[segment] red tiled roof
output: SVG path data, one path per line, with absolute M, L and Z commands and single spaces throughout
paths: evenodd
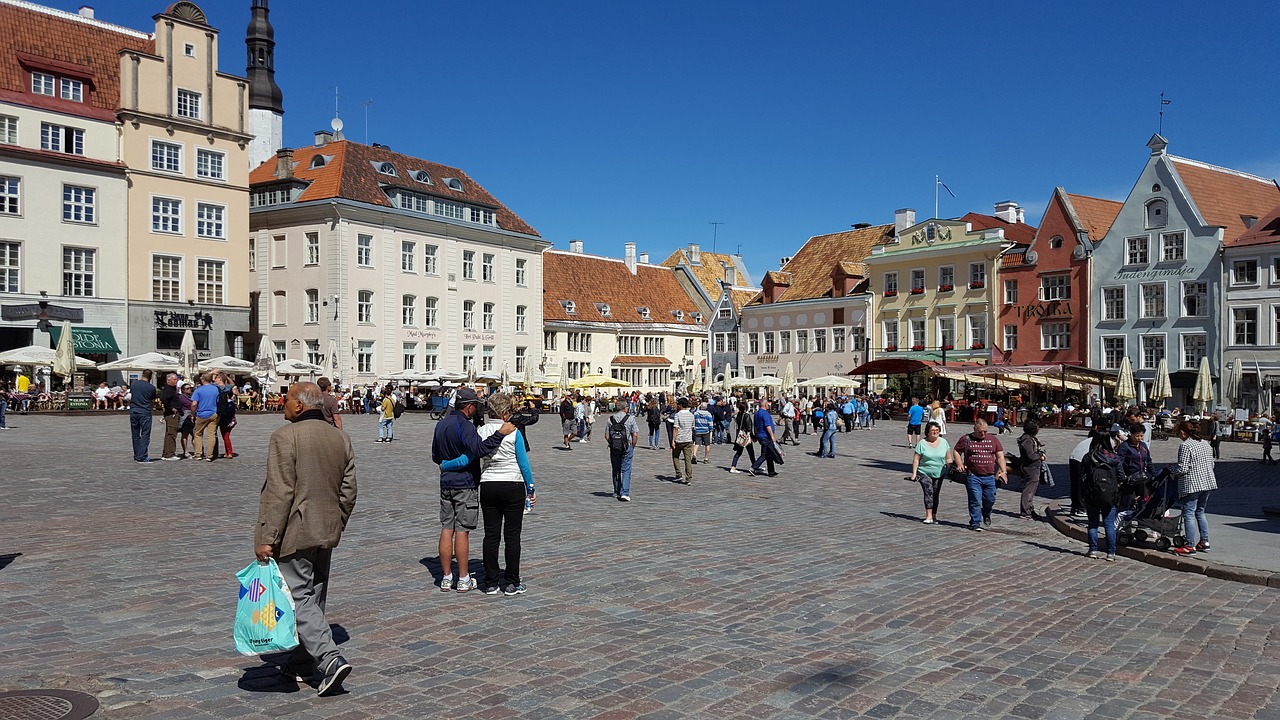
M 1097 242 L 1103 238 L 1115 220 L 1124 203 L 1120 202 L 1064 192 L 1081 223 L 1083 224 L 1090 240 Z
M 657 356 L 626 356 L 620 355 L 614 357 L 611 362 L 612 365 L 672 365 L 671 361 L 665 357 Z
M 1025 265 L 1025 249 L 1021 250 L 1011 251 L 1005 253 L 1000 256 L 1000 264 L 1002 268 L 1017 267 Z
M 34 105 L 72 114 L 102 116 L 88 109 L 114 112 L 120 104 L 119 52 L 126 49 L 154 54 L 154 41 L 148 34 L 49 8 L 0 3 L 0 99 L 21 104 Z M 29 74 L 31 69 L 42 69 L 87 80 L 85 104 L 30 93 Z
M 721 291 L 721 283 L 724 279 L 725 273 L 722 263 L 736 269 L 738 265 L 737 260 L 733 255 L 701 251 L 698 265 L 694 265 L 689 261 L 687 248 L 679 248 L 666 259 L 661 262 L 662 266 L 673 268 L 680 264 L 684 264 L 711 298 L 715 299 L 719 298 Z M 743 284 L 746 280 L 742 273 L 738 273 L 736 284 Z
M 1010 223 L 998 217 L 971 212 L 958 219 L 970 224 L 972 230 L 1002 229 L 1005 238 L 1012 242 L 1023 244 L 1032 242 L 1037 228 L 1025 223 Z
M 1229 240 L 1223 243 L 1230 247 L 1238 247 L 1258 245 L 1272 243 L 1280 243 L 1280 206 L 1277 206 L 1244 233 L 1233 240 Z
M 832 270 L 838 265 L 852 276 L 859 277 L 865 275 L 865 258 L 869 256 L 873 245 L 891 241 L 894 235 L 894 224 L 871 226 L 811 237 L 795 253 L 782 271 L 770 271 L 767 275 L 773 286 L 787 286 L 776 302 L 782 302 L 830 297 L 832 290 Z M 760 304 L 763 298 L 759 295 L 747 304 Z
M 1244 217 L 1261 217 L 1280 203 L 1280 190 L 1274 181 L 1240 172 L 1174 156 L 1168 156 L 1195 204 L 1208 224 L 1224 228 L 1224 245 L 1246 232 Z
M 381 187 L 393 186 L 494 210 L 498 226 L 506 230 L 538 237 L 537 231 L 499 201 L 462 170 L 395 152 L 387 148 L 369 146 L 347 140 L 338 140 L 319 146 L 308 146 L 294 150 L 294 177 L 309 183 L 296 202 L 341 198 L 389 207 L 394 206 Z M 277 181 L 277 158 L 272 158 L 254 169 L 250 175 L 250 185 Z M 378 172 L 375 165 L 390 162 L 397 172 L 392 176 Z M 443 183 L 446 177 L 461 181 L 462 191 L 452 190 Z M 418 171 L 424 171 L 430 176 L 431 183 L 418 182 L 413 175 Z M 319 154 L 327 159 L 322 167 L 311 168 L 312 159 Z
M 634 276 L 622 260 L 577 253 L 549 250 L 543 253 L 544 321 L 567 321 L 621 323 L 653 323 L 698 326 L 692 316 L 699 309 L 677 280 L 672 269 L 659 266 L 638 264 Z M 565 300 L 574 301 L 575 313 L 569 314 L 562 305 Z M 601 315 L 596 303 L 609 305 L 609 318 Z M 639 307 L 649 307 L 650 314 L 648 320 L 641 316 Z M 674 313 L 678 310 L 683 312 L 683 320 L 678 320 Z

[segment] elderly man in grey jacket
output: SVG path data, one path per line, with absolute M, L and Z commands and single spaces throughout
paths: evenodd
M 347 435 L 324 420 L 322 391 L 315 383 L 301 382 L 291 386 L 284 402 L 285 417 L 290 423 L 276 430 L 270 437 L 267 476 L 260 494 L 259 518 L 255 533 L 255 554 L 261 562 L 274 556 L 293 597 L 299 645 L 281 669 L 282 674 L 304 682 L 319 672 L 318 695 L 338 693 L 353 667 L 340 655 L 324 613 L 332 550 L 337 546 L 355 503 L 357 495 L 353 447 Z

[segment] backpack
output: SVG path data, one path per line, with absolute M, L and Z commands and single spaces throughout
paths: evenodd
M 393 418 L 399 419 L 406 410 L 406 406 L 404 402 L 400 400 L 396 400 L 393 405 Z
M 233 394 L 229 391 L 224 391 L 220 390 L 217 398 L 215 411 L 218 415 L 220 424 L 225 424 L 229 419 L 234 417 L 236 412 L 236 408 Z
M 647 422 L 651 425 L 658 425 L 662 419 L 660 410 L 656 407 L 647 409 Z
M 1105 509 L 1115 505 L 1119 495 L 1119 479 L 1115 467 L 1106 461 L 1104 457 L 1099 452 L 1092 452 L 1085 458 L 1086 470 L 1083 491 L 1084 498 L 1091 507 Z
M 626 452 L 629 446 L 629 439 L 626 433 L 626 421 L 617 421 L 610 416 L 608 423 L 607 436 L 607 443 L 611 451 L 615 453 L 621 454 Z

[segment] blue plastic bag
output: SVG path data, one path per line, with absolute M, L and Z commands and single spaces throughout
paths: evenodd
M 239 585 L 239 596 L 233 634 L 237 651 L 245 655 L 252 655 L 289 650 L 298 645 L 293 601 L 289 590 L 273 558 L 265 562 L 254 561 L 236 575 Z

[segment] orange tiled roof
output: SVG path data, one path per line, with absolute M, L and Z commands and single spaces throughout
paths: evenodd
M 1000 264 L 1002 268 L 1025 266 L 1025 248 L 1024 250 L 1010 251 L 1003 254 L 1000 258 Z
M 612 365 L 672 365 L 670 360 L 661 356 L 626 356 L 620 355 L 614 357 L 611 362 Z
M 1097 242 L 1103 238 L 1115 220 L 1123 204 L 1122 202 L 1069 193 L 1064 192 L 1081 223 L 1083 224 L 1090 240 Z
M 864 261 L 870 254 L 873 245 L 889 242 L 893 239 L 895 226 L 891 223 L 853 229 L 829 234 L 813 236 L 794 254 L 783 272 L 771 271 L 767 274 L 774 285 L 790 285 L 779 297 L 778 302 L 782 302 L 830 297 L 832 289 L 831 272 L 839 263 L 843 270 L 858 270 L 850 275 L 865 276 L 866 269 Z M 763 298 L 755 297 L 749 304 L 760 304 Z
M 120 104 L 119 51 L 126 49 L 154 54 L 154 40 L 146 33 L 79 16 L 73 13 L 30 5 L 0 4 L 0 99 L 22 104 L 29 104 L 75 114 L 92 115 L 87 108 L 114 112 Z M 31 69 L 41 69 L 86 80 L 86 103 L 78 103 L 30 93 L 29 74 Z
M 462 170 L 399 153 L 383 147 L 374 147 L 348 140 L 340 140 L 321 145 L 294 149 L 294 177 L 309 183 L 296 202 L 341 198 L 389 207 L 394 206 L 381 187 L 396 186 L 450 200 L 471 204 L 494 210 L 498 226 L 508 231 L 537 236 L 538 232 L 499 201 Z M 250 185 L 277 181 L 277 158 L 272 158 L 253 170 L 250 175 Z M 374 165 L 387 162 L 394 166 L 397 175 L 391 176 L 379 172 Z M 454 178 L 462 183 L 462 191 L 451 190 L 444 183 L 444 178 Z M 419 182 L 413 176 L 418 171 L 424 171 L 430 176 L 431 183 Z M 311 168 L 312 160 L 318 154 L 326 159 L 324 166 Z
M 1262 218 L 1243 234 L 1233 240 L 1228 240 L 1225 244 L 1230 247 L 1240 247 L 1280 242 L 1280 207 L 1279 205 Z
M 1035 236 L 1036 228 L 1025 223 L 1010 223 L 998 217 L 994 216 L 971 212 L 958 219 L 969 224 L 973 230 L 1002 229 L 1005 239 L 1020 244 L 1030 243 Z
M 721 283 L 725 278 L 724 268 L 721 263 L 736 268 L 740 266 L 733 255 L 700 251 L 699 265 L 693 265 L 689 260 L 686 247 L 675 250 L 667 259 L 659 263 L 663 266 L 673 268 L 683 263 L 711 298 L 718 299 L 721 293 Z M 735 285 L 745 284 L 749 278 L 739 271 Z
M 730 299 L 735 309 L 739 310 L 760 292 L 755 289 L 748 289 L 734 288 L 730 290 Z
M 1224 244 L 1245 233 L 1244 216 L 1261 217 L 1280 203 L 1280 190 L 1274 181 L 1240 172 L 1174 156 L 1168 156 L 1207 224 L 1224 227 Z
M 543 253 L 544 303 L 544 321 L 577 321 L 581 322 L 677 324 L 697 327 L 692 314 L 700 311 L 675 277 L 674 271 L 667 267 L 639 264 L 633 276 L 622 260 L 569 252 L 549 250 Z M 575 313 L 569 314 L 562 304 L 568 300 L 574 301 Z M 596 304 L 608 304 L 610 316 L 604 318 Z M 647 320 L 640 315 L 640 307 L 648 307 L 650 314 Z M 674 313 L 678 310 L 683 312 L 683 320 L 678 320 Z

